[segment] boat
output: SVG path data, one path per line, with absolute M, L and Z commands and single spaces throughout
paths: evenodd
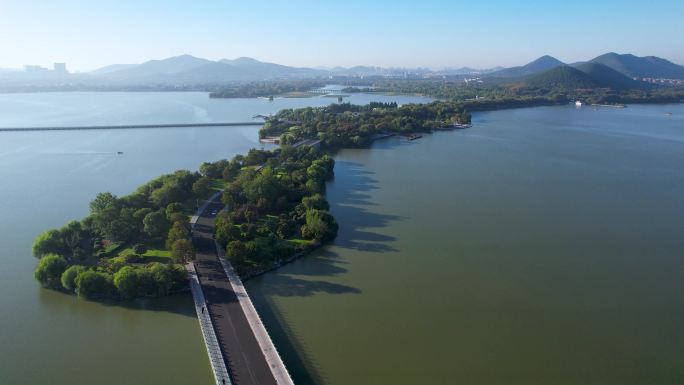
M 471 124 L 467 124 L 455 123 L 453 126 L 454 128 L 459 129 L 471 128 L 472 126 Z
M 582 106 L 582 102 L 578 100 L 576 102 L 575 100 L 575 105 L 576 107 L 580 107 Z
M 668 112 L 664 115 L 668 116 L 672 116 L 672 113 L 670 112 Z
M 118 156 L 119 155 L 123 155 L 123 152 L 121 151 L 117 151 Z
M 422 135 L 418 134 L 409 134 L 407 135 L 406 136 L 407 140 L 411 141 L 414 140 L 421 138 L 422 138 Z

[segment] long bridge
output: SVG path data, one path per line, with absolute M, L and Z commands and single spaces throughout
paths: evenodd
M 252 121 L 246 122 L 221 122 L 199 123 L 181 123 L 159 124 L 136 124 L 114 125 L 100 125 L 78 126 L 51 126 L 19 127 L 0 127 L 0 132 L 25 131 L 60 131 L 83 130 L 106 130 L 129 129 L 171 128 L 209 127 L 245 126 L 260 126 L 264 124 L 264 122 Z
M 207 349 L 215 380 L 217 385 L 233 384 L 238 385 L 294 385 L 284 364 L 273 344 L 240 279 L 225 256 L 223 251 L 213 238 L 215 216 L 224 206 L 220 201 L 220 191 L 205 203 L 191 220 L 193 243 L 196 249 L 196 259 L 187 266 L 196 310 Z

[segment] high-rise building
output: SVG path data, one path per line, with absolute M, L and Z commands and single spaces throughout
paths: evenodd
M 26 65 L 25 68 L 25 72 L 30 73 L 43 73 L 48 71 L 48 69 L 40 66 L 38 65 Z
M 57 74 L 67 74 L 68 72 L 65 63 L 54 63 L 53 68 L 54 72 Z

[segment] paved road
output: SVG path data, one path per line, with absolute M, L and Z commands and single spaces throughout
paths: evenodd
M 213 239 L 214 217 L 211 213 L 222 209 L 222 204 L 212 201 L 197 220 L 193 234 L 193 242 L 197 250 L 197 255 L 194 263 L 220 345 L 234 385 L 277 385 L 275 380 L 232 287 L 217 256 L 215 244 Z

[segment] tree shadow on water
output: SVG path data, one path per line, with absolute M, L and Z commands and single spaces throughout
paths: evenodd
M 372 201 L 371 191 L 379 189 L 377 180 L 373 177 L 374 173 L 366 169 L 362 164 L 346 161 L 337 161 L 335 178 L 328 186 L 328 199 L 331 204 L 331 212 L 336 218 L 340 226 L 338 235 L 333 244 L 339 247 L 368 252 L 392 252 L 397 250 L 388 243 L 395 241 L 395 237 L 368 230 L 387 227 L 391 222 L 407 219 L 400 216 L 373 212 L 368 208 L 379 205 Z
M 249 290 L 250 296 L 266 328 L 288 371 L 294 382 L 299 385 L 308 385 L 321 384 L 325 383 L 320 366 L 311 358 L 316 356 L 305 345 L 304 340 L 290 325 L 290 323 L 283 313 L 267 299 L 267 291 L 257 290 Z M 257 286 L 261 284 L 255 282 Z M 269 273 L 270 276 L 275 273 Z M 258 281 L 258 278 L 253 281 Z
M 120 300 L 112 298 L 88 299 L 83 298 L 61 291 L 44 288 L 40 288 L 38 295 L 41 305 L 51 308 L 55 308 L 56 311 L 62 311 L 66 308 L 69 312 L 86 315 L 90 318 L 95 318 L 95 315 L 103 317 L 111 317 L 112 314 L 105 312 L 97 312 L 94 307 L 101 306 L 105 308 L 119 308 L 128 310 L 139 311 L 165 312 L 190 317 L 196 317 L 194 303 L 191 295 L 189 291 L 174 293 L 165 297 L 160 297 L 138 298 L 134 300 Z
M 295 383 L 300 385 L 321 384 L 326 382 L 320 366 L 315 361 L 316 354 L 306 344 L 305 339 L 290 326 L 291 322 L 287 317 L 269 298 L 280 297 L 309 297 L 320 293 L 336 295 L 343 294 L 361 294 L 360 289 L 327 280 L 323 278 L 339 275 L 346 273 L 347 269 L 342 266 L 346 263 L 339 255 L 323 247 L 283 268 L 249 280 L 247 285 L 250 296 L 285 364 Z M 298 278 L 302 276 L 307 278 Z

